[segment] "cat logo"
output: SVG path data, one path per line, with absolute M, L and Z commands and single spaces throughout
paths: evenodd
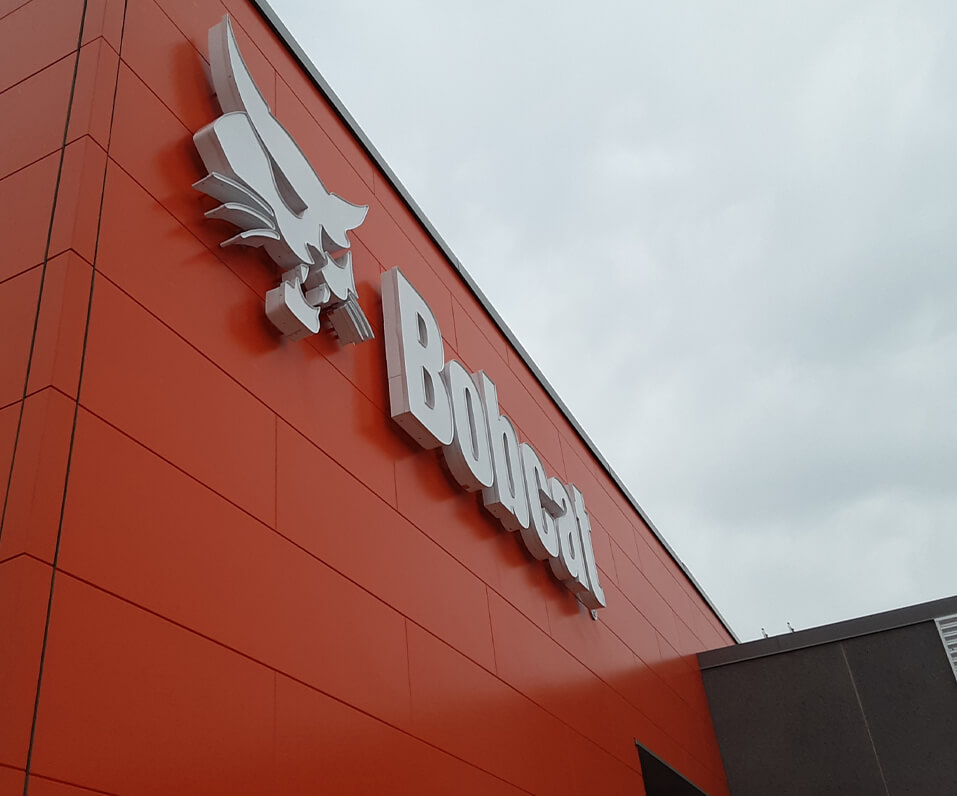
M 241 230 L 220 245 L 262 246 L 283 272 L 281 283 L 266 294 L 266 314 L 287 339 L 297 340 L 318 332 L 323 311 L 341 343 L 359 343 L 373 338 L 373 331 L 358 301 L 347 232 L 362 224 L 369 207 L 352 204 L 327 190 L 294 140 L 271 112 L 242 59 L 228 15 L 208 32 L 212 83 L 223 115 L 197 132 L 192 138 L 209 174 L 192 186 L 222 203 L 205 213 L 206 217 L 227 221 Z

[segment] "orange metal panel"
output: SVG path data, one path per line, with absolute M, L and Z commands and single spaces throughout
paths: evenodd
M 42 262 L 45 252 L 51 217 L 60 156 L 58 151 L 0 181 L 0 204 L 5 210 L 0 216 L 0 236 L 4 241 L 4 255 L 0 260 L 0 291 L 4 281 Z
M 119 60 L 117 53 L 103 38 L 97 38 L 82 47 L 76 74 L 73 99 L 68 130 L 68 141 L 73 141 L 84 135 L 89 135 L 105 150 L 109 142 L 110 127 L 112 122 L 113 99 Z
M 616 563 L 622 590 L 628 599 L 651 623 L 662 636 L 673 641 L 677 635 L 677 628 L 674 610 L 654 588 L 642 572 L 626 556 L 618 554 L 619 548 L 615 547 Z
M 635 656 L 625 643 L 602 621 L 585 621 L 588 617 L 587 611 L 581 606 L 570 592 L 566 592 L 567 596 L 562 596 L 547 603 L 550 634 L 561 646 L 570 652 L 589 669 L 607 682 L 618 682 L 624 679 L 641 676 L 644 672 L 635 662 Z M 627 694 L 624 686 L 620 691 Z
M 25 782 L 25 770 L 10 767 L 0 764 L 0 796 L 22 796 Z
M 6 495 L 6 488 L 11 468 L 21 408 L 21 403 L 17 401 L 8 405 L 0 410 L 0 484 L 3 488 L 0 492 L 0 515 L 4 510 Z
M 89 789 L 70 784 L 32 775 L 29 781 L 29 788 L 28 792 L 30 796 L 93 796 L 104 792 Z M 23 796 L 21 791 L 17 796 Z
M 86 6 L 82 43 L 86 44 L 102 37 L 115 51 L 119 51 L 122 35 L 124 11 L 128 0 L 85 0 Z
M 89 263 L 93 263 L 96 240 L 98 219 L 106 162 L 105 152 L 90 137 L 84 136 L 65 147 L 57 194 L 57 202 L 51 234 L 48 256 L 52 257 L 69 249 L 74 250 Z
M 418 796 L 455 794 L 485 796 L 524 792 L 474 766 L 285 677 L 278 677 L 277 682 L 276 713 L 277 777 L 273 792 L 291 795 L 324 793 L 405 794 Z
M 633 532 L 624 515 L 615 503 L 600 486 L 587 462 L 591 458 L 580 441 L 567 434 L 561 434 L 561 442 L 567 477 L 570 482 L 575 483 L 587 498 L 589 514 L 598 521 L 631 561 L 637 561 L 637 552 Z
M 575 730 L 587 737 L 630 767 L 639 770 L 633 740 L 642 726 L 637 710 L 615 691 L 615 683 L 605 683 L 513 607 L 496 595 L 490 595 L 490 605 L 498 674 L 507 683 Z
M 284 344 L 264 316 L 262 297 L 252 292 L 132 181 L 117 170 L 111 172 L 105 201 L 100 266 L 105 274 L 282 416 L 391 503 L 395 504 L 394 459 L 403 444 L 384 414 L 317 351 L 307 344 Z M 341 358 L 368 358 L 368 368 L 383 354 L 379 345 L 367 344 L 341 352 Z M 166 246 L 147 249 L 134 259 L 128 253 L 139 248 L 144 235 L 152 235 Z M 275 267 L 269 263 L 249 261 L 249 265 L 265 276 Z
M 218 250 L 220 242 L 225 239 L 226 224 L 212 223 L 203 218 L 204 198 L 188 186 L 205 175 L 192 140 L 193 131 L 187 128 L 125 63 L 120 64 L 110 157 L 159 202 L 213 251 Z M 202 96 L 208 104 L 210 121 L 217 116 L 214 97 L 204 85 Z M 151 141 L 151 146 L 143 146 L 143 141 Z
M 287 424 L 280 424 L 278 446 L 278 528 L 280 532 L 395 608 L 452 645 L 484 667 L 494 670 L 494 660 L 485 584 L 461 564 Z
M 377 255 L 386 270 L 398 265 L 425 300 L 436 318 L 447 347 L 456 348 L 455 324 L 450 293 L 425 262 L 399 226 L 384 210 L 375 196 L 370 197 L 356 197 L 355 201 L 370 205 L 370 209 L 363 225 L 349 234 Z
M 45 614 L 49 595 L 51 568 L 25 555 L 0 563 L 0 636 L 3 640 L 4 653 L 0 657 L 0 765 L 25 768 L 33 714 Z M 16 778 L 6 772 L 7 783 Z
M 219 0 L 159 0 L 157 4 L 204 59 L 209 62 L 208 45 L 208 32 L 211 27 L 221 21 L 228 8 Z M 163 55 L 164 60 L 170 57 L 169 52 Z M 251 52 L 250 59 L 256 57 Z M 243 53 L 245 58 L 246 52 L 244 48 Z
M 617 570 L 612 549 L 613 542 L 601 523 L 596 519 L 590 517 L 592 532 L 592 544 L 598 566 L 606 578 L 617 584 L 618 580 Z
M 4 131 L 5 146 L 0 150 L 0 177 L 4 177 L 28 165 L 57 150 L 62 146 L 75 64 L 75 56 L 69 55 L 0 94 L 0 117 L 10 129 Z
M 660 661 L 660 652 L 657 641 L 657 633 L 654 627 L 643 614 L 634 607 L 622 591 L 615 584 L 604 583 L 608 603 L 601 613 L 601 621 L 646 664 L 653 666 Z
M 28 396 L 24 404 L 23 416 L 13 464 L 13 470 L 0 544 L 0 560 L 26 553 L 48 563 L 53 561 L 67 467 L 75 403 L 52 387 Z
M 537 404 L 558 429 L 563 433 L 567 433 L 571 437 L 575 436 L 568 424 L 567 420 L 559 411 L 551 398 L 525 362 L 514 349 L 509 347 L 507 356 L 509 366 Z
M 254 258 L 247 261 L 244 274 L 227 268 L 218 254 L 212 252 L 124 171 L 111 161 L 107 176 L 97 270 L 166 324 L 242 382 L 252 383 L 250 372 L 263 371 L 263 378 L 276 377 L 280 371 L 272 364 L 272 352 L 279 350 L 279 342 L 263 313 L 263 295 L 249 284 L 256 281 L 272 282 L 275 274 Z M 261 254 L 256 250 L 244 252 L 254 256 Z M 153 245 L 144 245 L 145 240 L 153 240 Z
M 105 279 L 96 280 L 81 402 L 90 410 L 261 519 L 271 523 L 275 513 L 275 420 L 273 414 L 246 390 Z
M 225 223 L 208 221 L 202 214 L 211 206 L 211 202 L 189 187 L 205 175 L 192 142 L 192 130 L 187 129 L 146 85 L 123 64 L 120 69 L 110 155 L 112 159 L 169 212 L 184 225 L 217 256 L 261 294 L 275 285 L 275 270 L 262 268 L 264 258 L 260 251 L 234 247 L 226 256 L 219 244 L 232 234 Z M 215 117 L 215 100 L 204 84 L 202 95 L 209 106 L 209 121 Z M 142 145 L 144 139 L 152 143 L 148 148 Z
M 441 748 L 534 793 L 641 793 L 641 775 L 548 714 L 527 698 L 425 632 L 409 626 L 410 675 L 412 685 L 413 733 Z
M 76 50 L 79 38 L 83 0 L 33 0 L 0 19 L 0 92 L 5 90 Z
M 0 20 L 20 7 L 27 4 L 31 0 L 0 0 Z
M 0 347 L 0 406 L 6 405 L 23 397 L 33 331 L 36 317 L 41 279 L 41 269 L 37 267 L 0 284 L 0 339 L 3 343 Z
M 503 340 L 491 339 L 486 330 L 480 330 L 481 323 L 475 316 L 476 310 L 474 298 L 470 301 L 464 297 L 455 295 L 453 290 L 453 313 L 456 330 L 457 350 L 462 362 L 474 370 L 489 368 L 499 360 L 506 363 L 508 358 Z
M 204 72 L 204 63 L 196 50 L 163 11 L 151 0 L 128 4 L 124 37 L 124 62 L 137 76 L 190 131 L 194 132 L 211 120 L 210 111 L 214 102 L 208 80 Z M 259 84 L 265 91 L 275 81 L 271 73 Z
M 74 575 L 390 722 L 407 724 L 409 700 L 404 621 L 395 611 L 272 530 L 97 418 L 83 412 L 78 425 L 59 568 Z
M 495 590 L 543 630 L 548 630 L 547 604 L 550 600 L 562 597 L 565 587 L 552 577 L 546 563 L 535 559 L 528 553 L 518 533 L 503 532 L 496 520 L 491 520 L 498 534 L 492 539 L 491 552 L 498 565 L 498 578 Z M 486 513 L 479 500 L 477 508 L 480 513 Z
M 400 197 L 396 190 L 381 173 L 377 172 L 374 184 L 376 197 L 388 215 L 408 240 L 416 254 L 429 269 L 433 278 L 444 286 L 458 302 L 467 304 L 466 295 L 468 291 L 462 280 L 452 268 Z
M 59 572 L 56 578 L 49 641 L 46 655 L 31 773 L 114 793 L 163 794 L 260 794 L 272 792 L 275 675 L 269 669 L 198 635 Z
M 500 588 L 500 561 L 495 541 L 503 532 L 497 521 L 481 508 L 481 497 L 463 491 L 441 464 L 441 452 L 425 452 L 410 440 L 395 464 L 396 486 L 399 512 L 437 543 L 493 588 Z
M 92 277 L 92 267 L 73 251 L 67 251 L 48 261 L 41 300 L 36 340 L 31 365 L 28 389 L 29 394 L 51 385 L 70 397 L 76 397 Z

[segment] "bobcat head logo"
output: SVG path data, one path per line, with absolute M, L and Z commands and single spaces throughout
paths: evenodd
M 223 115 L 197 132 L 192 138 L 209 174 L 192 186 L 222 203 L 204 215 L 229 222 L 241 230 L 220 245 L 262 246 L 283 272 L 281 283 L 266 294 L 266 314 L 275 326 L 289 339 L 297 340 L 320 331 L 320 316 L 324 311 L 337 337 L 346 344 L 372 339 L 374 333 L 358 301 L 347 232 L 362 224 L 369 207 L 352 204 L 327 190 L 291 136 L 274 117 L 243 62 L 228 15 L 208 32 L 212 83 Z

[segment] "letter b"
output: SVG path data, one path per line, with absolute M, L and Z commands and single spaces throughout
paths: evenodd
M 453 420 L 451 404 L 441 373 L 444 365 L 444 346 L 437 322 L 426 302 L 396 267 L 382 276 L 382 294 L 391 417 L 422 446 L 429 449 L 450 444 L 453 438 Z

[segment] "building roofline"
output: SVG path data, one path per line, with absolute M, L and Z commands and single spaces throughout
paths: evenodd
M 811 628 L 699 653 L 698 658 L 699 666 L 703 670 L 741 662 L 900 628 L 946 616 L 957 614 L 957 595 Z
M 313 82 L 385 176 L 407 206 L 514 348 L 549 396 L 570 423 L 582 441 L 596 458 L 686 577 L 735 641 L 739 641 L 738 637 L 704 590 L 678 556 L 607 461 L 510 329 L 472 278 L 380 153 L 366 135 L 288 29 L 266 0 L 252 0 L 266 21 L 294 56 Z

